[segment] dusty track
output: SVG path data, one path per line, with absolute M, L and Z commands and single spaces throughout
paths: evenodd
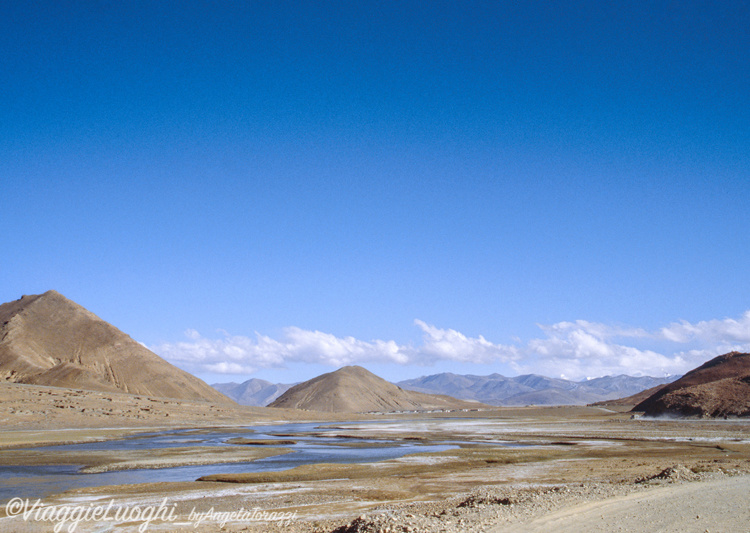
M 747 502 L 750 491 L 750 476 L 743 476 L 654 488 L 646 492 L 608 498 L 598 501 L 568 506 L 560 510 L 546 514 L 525 524 L 505 525 L 489 530 L 493 533 L 540 533 L 544 532 L 569 533 L 651 532 L 674 533 L 703 532 L 750 532 L 750 507 Z

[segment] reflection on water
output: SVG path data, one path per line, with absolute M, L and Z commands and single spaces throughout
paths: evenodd
M 143 450 L 145 454 L 152 448 L 206 446 L 237 446 L 225 443 L 229 439 L 239 437 L 267 440 L 297 440 L 296 444 L 283 447 L 293 449 L 293 453 L 261 459 L 252 462 L 175 467 L 171 468 L 130 470 L 90 474 L 77 473 L 80 467 L 73 465 L 17 466 L 0 466 L 0 503 L 15 497 L 30 498 L 41 498 L 73 488 L 136 483 L 193 481 L 202 476 L 221 473 L 279 471 L 313 463 L 353 463 L 372 462 L 396 458 L 412 453 L 441 451 L 458 447 L 454 444 L 426 445 L 410 442 L 327 437 L 324 432 L 332 430 L 315 423 L 299 423 L 247 428 L 247 433 L 220 431 L 174 430 L 138 436 L 121 440 L 48 447 L 51 455 L 59 451 L 97 451 Z M 354 447 L 340 446 L 347 443 L 358 445 Z M 285 434 L 279 438 L 273 434 Z

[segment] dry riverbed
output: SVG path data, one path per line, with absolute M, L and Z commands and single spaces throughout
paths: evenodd
M 663 516 L 673 515 L 672 525 L 682 524 L 680 531 L 721 531 L 709 526 L 711 516 L 726 508 L 706 509 L 690 487 L 705 487 L 725 496 L 726 505 L 739 505 L 730 519 L 738 523 L 747 519 L 744 500 L 733 502 L 733 497 L 746 498 L 750 469 L 750 426 L 744 421 L 675 421 L 631 420 L 629 414 L 590 408 L 550 408 L 542 409 L 502 409 L 461 418 L 433 416 L 398 417 L 364 422 L 339 423 L 327 436 L 427 444 L 453 444 L 457 447 L 443 452 L 416 454 L 374 463 L 307 465 L 280 472 L 214 474 L 189 483 L 155 483 L 76 489 L 45 500 L 45 504 L 101 506 L 113 500 L 119 506 L 157 506 L 166 500 L 176 519 L 149 522 L 148 531 L 348 532 L 469 531 L 610 531 L 679 531 L 658 526 L 662 517 L 655 506 L 651 517 L 639 521 L 633 508 L 650 508 L 648 502 L 660 502 Z M 92 468 L 140 468 L 149 464 L 195 464 L 186 461 L 228 462 L 284 452 L 283 448 L 247 438 L 246 444 L 224 447 L 161 450 L 147 458 L 125 454 L 108 458 L 91 456 L 85 464 Z M 0 520 L 0 529 L 13 531 L 20 523 L 29 531 L 49 531 L 48 524 L 24 522 L 17 517 Z M 109 524 L 112 531 L 136 531 L 144 522 L 135 520 Z M 73 465 L 82 459 L 65 452 L 54 455 L 54 463 L 63 458 Z M 678 521 L 680 510 L 694 514 L 689 525 Z M 37 457 L 29 454 L 28 464 L 45 461 L 43 449 Z M 0 461 L 7 461 L 17 449 L 0 451 Z M 94 531 L 92 524 L 81 523 L 76 531 Z M 748 531 L 749 520 L 741 528 L 724 530 Z M 680 497 L 694 507 L 679 506 Z M 583 524 L 577 516 L 593 522 Z

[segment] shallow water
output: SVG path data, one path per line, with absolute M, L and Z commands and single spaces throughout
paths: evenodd
M 230 439 L 239 437 L 268 440 L 297 440 L 295 445 L 282 445 L 293 453 L 240 463 L 187 466 L 158 469 L 143 469 L 87 474 L 77 473 L 80 467 L 75 465 L 15 466 L 0 466 L 0 503 L 16 497 L 37 499 L 75 488 L 136 483 L 193 481 L 202 476 L 211 474 L 241 472 L 281 471 L 307 464 L 324 463 L 357 463 L 381 461 L 419 452 L 436 452 L 458 447 L 456 443 L 431 445 L 395 440 L 337 438 L 324 436 L 327 431 L 335 431 L 317 423 L 290 424 L 248 427 L 246 433 L 239 431 L 216 431 L 176 430 L 136 436 L 120 440 L 47 447 L 52 458 L 58 451 L 107 450 L 147 450 L 157 448 L 205 446 L 238 446 L 226 443 Z M 284 437 L 276 437 L 272 434 L 284 434 Z M 349 443 L 357 447 L 340 446 Z M 372 442 L 372 447 L 362 446 Z M 317 435 L 305 435 L 312 431 Z

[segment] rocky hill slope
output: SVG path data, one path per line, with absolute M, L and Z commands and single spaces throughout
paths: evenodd
M 750 353 L 731 352 L 715 358 L 687 373 L 680 379 L 662 388 L 635 406 L 633 410 L 652 416 L 667 414 L 689 416 L 706 416 L 710 417 L 733 416 L 750 416 Z
M 483 407 L 481 404 L 459 400 L 448 396 L 435 395 L 406 390 L 388 382 L 363 368 L 358 366 L 347 366 L 336 371 L 322 375 L 293 387 L 268 406 L 331 412 L 372 412 L 421 411 L 441 409 L 459 409 Z
M 121 392 L 167 398 L 232 403 L 230 399 L 190 374 L 172 365 L 140 344 L 118 329 L 57 292 L 49 291 L 43 294 L 24 296 L 20 299 L 0 305 L 0 381 L 109 392 Z

